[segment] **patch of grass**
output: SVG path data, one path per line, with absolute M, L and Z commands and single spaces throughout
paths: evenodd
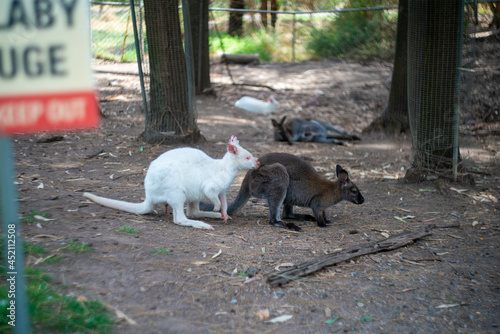
M 33 331 L 44 333 L 110 333 L 115 323 L 110 311 L 104 304 L 96 301 L 81 301 L 63 294 L 52 284 L 50 276 L 38 268 L 26 267 L 25 271 L 27 284 L 28 304 L 29 314 Z M 9 302 L 7 286 L 3 284 L 0 287 L 0 333 L 10 332 L 12 328 L 8 324 L 9 318 L 7 318 Z M 26 254 L 39 254 L 47 252 L 43 247 L 24 242 L 24 250 Z M 6 277 L 6 271 L 3 265 L 4 259 L 3 238 L 0 238 L 0 280 L 5 283 Z
M 129 234 L 137 234 L 141 232 L 135 228 L 128 226 L 123 226 L 119 228 L 115 231 Z
M 47 213 L 43 213 L 35 210 L 32 210 L 25 216 L 21 219 L 22 222 L 32 224 L 36 222 L 36 218 L 33 217 L 35 216 L 41 216 L 47 218 L 49 218 Z
M 49 252 L 42 246 L 36 245 L 30 243 L 24 242 L 23 244 L 24 250 L 26 254 L 39 255 L 45 254 Z
M 332 57 L 358 59 L 373 59 L 377 58 L 384 59 L 390 58 L 392 55 L 396 33 L 395 29 L 397 18 L 390 12 L 374 12 L 358 11 L 360 12 L 344 13 L 331 22 L 327 22 L 323 25 L 312 30 L 308 43 L 308 49 L 318 58 L 322 59 Z
M 261 30 L 256 30 L 243 37 L 231 36 L 226 33 L 221 34 L 220 37 L 214 33 L 210 38 L 210 53 L 215 54 L 213 53 L 242 54 L 253 54 L 258 53 L 260 61 L 285 61 L 279 55 L 281 42 L 278 34 Z
M 58 293 L 57 289 L 51 284 L 49 276 L 38 269 L 26 267 L 27 292 L 29 301 L 29 313 L 33 329 L 37 332 L 90 333 L 109 333 L 111 328 L 114 326 L 114 321 L 107 307 L 101 303 L 96 301 L 79 301 L 73 298 Z M 9 330 L 7 314 L 8 296 L 6 286 L 0 286 L 0 332 Z
M 127 27 L 127 18 L 129 15 L 127 11 L 118 11 L 108 10 L 108 14 L 104 15 L 99 15 L 93 18 L 92 23 L 92 48 L 97 58 L 116 61 L 131 62 L 136 62 L 136 57 L 133 30 L 131 22 L 128 22 L 128 29 Z M 127 28 L 129 32 L 126 34 Z
M 67 246 L 63 247 L 62 249 L 70 250 L 71 251 L 77 253 L 91 250 L 91 244 L 87 243 L 80 242 L 75 239 L 74 239 L 70 241 L 69 241 Z
M 159 248 L 155 249 L 151 251 L 150 250 L 150 254 L 158 254 L 169 255 L 173 255 L 174 253 L 165 249 L 164 249 Z

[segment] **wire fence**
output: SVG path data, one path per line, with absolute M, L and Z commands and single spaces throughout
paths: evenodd
M 389 59 L 392 55 L 394 37 L 396 32 L 397 6 L 381 6 L 379 7 L 300 11 L 266 11 L 254 9 L 237 10 L 226 8 L 210 8 L 209 34 L 211 47 L 210 51 L 212 62 L 218 62 L 224 53 L 258 53 L 260 61 L 288 62 L 329 57 L 382 58 Z M 93 49 L 96 58 L 121 62 L 136 62 L 132 29 L 130 3 L 98 2 L 91 1 Z M 239 41 L 230 41 L 229 31 L 229 16 L 235 13 L 241 14 L 242 34 Z M 144 20 L 143 5 L 142 1 L 136 3 L 136 15 L 139 28 L 144 29 Z M 339 35 L 340 29 L 331 23 L 336 21 L 341 25 L 349 28 Z M 371 41 L 374 45 L 372 50 L 363 49 L 363 44 Z M 363 21 L 373 21 L 369 26 L 362 25 L 358 17 L 363 17 Z M 147 49 L 142 38 L 141 45 Z M 337 34 L 338 38 L 331 38 Z
M 91 2 L 92 47 L 95 58 L 109 60 L 119 62 L 134 62 L 137 60 L 135 52 L 133 29 L 131 22 L 131 15 L 130 4 L 124 3 L 102 2 Z M 139 18 L 143 18 L 142 10 L 138 10 Z
M 286 2 L 288 7 L 283 7 L 284 11 L 251 9 L 239 10 L 224 8 L 210 8 L 209 22 L 210 54 L 212 65 L 220 63 L 224 55 L 244 53 L 255 56 L 258 61 L 287 62 L 334 57 L 348 59 L 381 59 L 391 62 L 394 54 L 398 12 L 395 0 L 372 1 L 380 7 L 360 8 L 328 8 L 290 7 L 296 3 L 300 4 L 305 2 Z M 486 121 L 500 121 L 498 96 L 485 96 L 486 92 L 490 95 L 496 93 L 495 89 L 484 90 L 484 85 L 494 85 L 498 80 L 497 69 L 499 56 L 498 27 L 494 22 L 495 18 L 489 8 L 490 4 L 483 1 L 467 1 L 464 10 L 464 22 L 460 101 L 461 113 L 461 125 L 470 127 L 461 129 L 462 132 L 470 132 L 471 122 L 478 119 Z M 129 3 L 101 2 L 91 2 L 92 22 L 93 50 L 96 59 L 118 62 L 137 62 Z M 141 52 L 146 64 L 148 63 L 148 46 L 145 37 L 144 7 L 142 1 L 136 1 L 135 8 Z M 230 17 L 236 13 L 241 14 L 239 30 L 230 35 L 232 30 Z M 145 66 L 146 85 L 149 81 L 149 67 Z M 483 56 L 480 61 L 476 59 L 477 54 Z M 500 1 L 494 1 L 496 6 L 500 7 Z

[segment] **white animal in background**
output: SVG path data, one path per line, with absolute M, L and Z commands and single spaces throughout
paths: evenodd
M 213 230 L 212 226 L 201 221 L 188 219 L 184 212 L 184 205 L 187 204 L 187 215 L 194 218 L 204 217 L 215 218 L 222 218 L 227 222 L 227 206 L 226 191 L 233 181 L 239 170 L 253 169 L 259 167 L 259 162 L 246 150 L 240 146 L 236 137 L 232 136 L 228 143 L 227 152 L 222 159 L 213 159 L 202 151 L 194 148 L 178 148 L 165 152 L 150 164 L 144 182 L 146 199 L 141 203 L 133 203 L 101 197 L 88 193 L 82 194 L 87 198 L 103 206 L 136 214 L 144 214 L 152 212 L 156 204 L 170 205 L 173 210 L 173 220 L 175 224 Z M 199 202 L 207 197 L 214 205 L 214 212 L 199 211 Z
M 280 105 L 276 99 L 272 95 L 266 100 L 268 101 L 263 101 L 258 99 L 246 96 L 242 97 L 235 103 L 235 107 L 252 113 L 265 114 L 269 114 L 279 109 Z

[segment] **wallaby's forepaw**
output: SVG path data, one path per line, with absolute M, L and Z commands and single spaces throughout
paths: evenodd
M 223 218 L 224 222 L 227 222 L 227 220 L 231 220 L 232 219 L 229 215 L 228 216 L 226 212 L 222 212 L 222 220 Z

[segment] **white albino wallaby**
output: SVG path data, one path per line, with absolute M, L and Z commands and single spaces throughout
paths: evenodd
M 242 109 L 249 112 L 263 114 L 269 114 L 279 109 L 280 105 L 276 99 L 272 95 L 266 100 L 268 101 L 263 101 L 258 99 L 246 96 L 242 97 L 235 103 L 235 107 Z
M 152 212 L 156 204 L 170 205 L 173 209 L 173 219 L 175 224 L 213 230 L 212 226 L 201 221 L 188 219 L 184 212 L 184 205 L 187 204 L 187 215 L 194 218 L 204 217 L 228 219 L 227 208 L 226 191 L 240 170 L 257 168 L 260 164 L 249 152 L 240 146 L 236 137 L 232 136 L 228 143 L 227 152 L 222 159 L 213 159 L 200 150 L 192 148 L 180 148 L 171 150 L 164 153 L 151 163 L 147 172 L 144 183 L 146 199 L 141 203 L 133 203 L 101 197 L 88 193 L 82 194 L 87 198 L 101 205 L 111 208 L 138 214 L 144 214 Z M 199 202 L 207 197 L 214 205 L 214 212 L 199 211 Z

